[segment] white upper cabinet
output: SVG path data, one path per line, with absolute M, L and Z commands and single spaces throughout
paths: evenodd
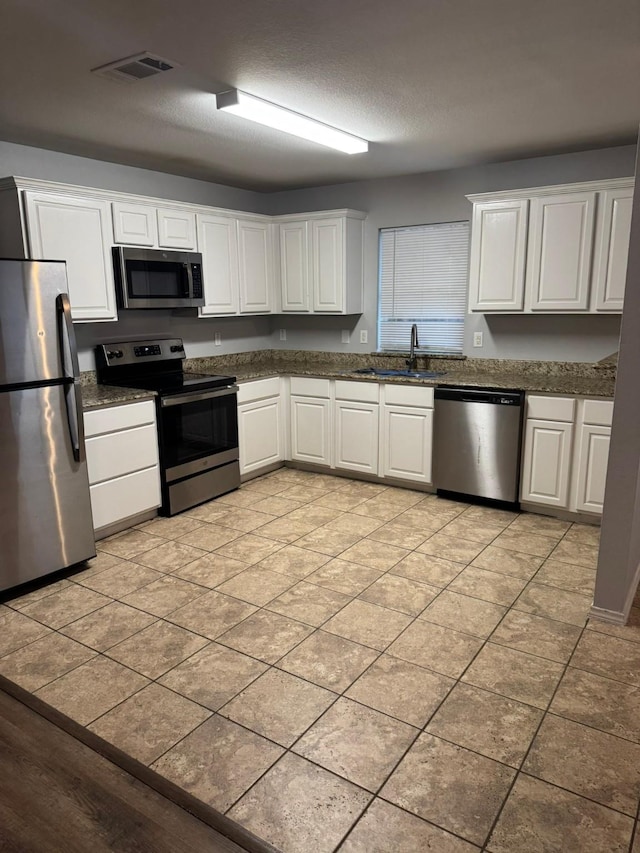
M 196 235 L 195 214 L 191 211 L 168 208 L 157 208 L 158 247 L 180 250 L 196 250 Z
M 282 312 L 308 312 L 310 308 L 309 289 L 310 278 L 309 233 L 309 222 L 305 220 L 282 223 L 279 228 L 280 246 L 281 296 Z
M 152 247 L 157 246 L 156 209 L 148 205 L 122 202 L 114 202 L 112 206 L 114 237 L 114 243 Z
M 270 313 L 273 309 L 273 258 L 272 227 L 269 222 L 249 219 L 237 219 L 239 269 L 240 313 Z
M 309 213 L 303 218 L 292 216 L 279 217 L 280 301 L 283 312 L 331 314 L 357 314 L 363 311 L 363 242 L 365 213 L 349 210 Z
M 474 205 L 471 245 L 469 291 L 469 311 L 474 312 L 498 313 L 590 313 L 622 311 L 630 228 L 633 187 L 633 178 L 594 182 L 468 196 Z
M 524 307 L 525 264 L 526 258 L 528 199 L 474 204 L 470 265 L 469 307 L 471 311 L 521 311 Z
M 568 193 L 535 198 L 531 200 L 529 239 L 529 255 L 527 271 L 527 288 L 530 294 L 532 311 L 587 311 L 589 307 L 589 293 L 595 217 L 596 196 L 595 192 L 581 193 Z
M 600 195 L 598 234 L 594 264 L 594 301 L 596 311 L 622 311 L 626 278 L 633 199 L 633 187 L 626 187 L 621 189 L 604 191 Z
M 73 318 L 77 321 L 108 321 L 117 319 L 113 270 L 111 252 L 112 236 L 110 203 L 106 200 L 28 191 L 24 193 L 30 254 L 31 259 L 66 260 L 69 293 Z
M 312 264 L 314 285 L 313 306 L 315 312 L 341 313 L 344 309 L 343 248 L 344 234 L 343 221 L 339 218 L 312 221 Z
M 238 296 L 238 253 L 236 227 L 236 219 L 206 214 L 197 214 L 197 222 L 198 244 L 203 258 L 203 277 L 205 304 L 199 311 L 200 316 L 215 316 L 237 314 L 239 305 Z

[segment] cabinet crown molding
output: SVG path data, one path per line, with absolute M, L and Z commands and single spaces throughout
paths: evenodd
M 483 202 L 515 200 L 569 193 L 596 191 L 602 191 L 634 187 L 634 177 L 629 177 L 595 181 L 579 182 L 567 184 L 542 186 L 510 190 L 496 191 L 466 195 L 467 199 L 474 203 Z
M 157 197 L 146 196 L 124 192 L 19 176 L 0 177 L 0 191 L 13 190 L 31 190 L 61 194 L 69 196 L 107 200 L 113 202 L 124 202 L 155 207 L 162 207 L 198 213 L 240 218 L 258 221 L 276 223 L 302 219 L 319 218 L 327 218 L 339 216 L 364 220 L 367 216 L 366 212 L 349 209 L 336 209 L 278 215 L 264 214 L 191 202 L 186 202 Z

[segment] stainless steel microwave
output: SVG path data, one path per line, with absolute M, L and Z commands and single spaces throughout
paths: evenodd
M 194 307 L 204 306 L 202 270 L 202 257 L 200 253 L 118 246 L 113 248 L 113 254 L 118 304 L 120 308 L 137 309 L 158 309 Z

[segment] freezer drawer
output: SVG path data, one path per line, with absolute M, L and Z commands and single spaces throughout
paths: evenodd
M 75 461 L 65 400 L 65 386 L 61 384 L 0 392 L 0 589 L 6 589 L 80 562 L 95 555 L 95 550 L 86 461 Z

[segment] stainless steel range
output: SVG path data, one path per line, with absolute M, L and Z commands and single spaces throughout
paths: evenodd
M 160 455 L 162 493 L 161 514 L 170 516 L 237 488 L 240 484 L 237 407 L 237 388 L 235 377 L 192 373 L 183 371 L 184 347 L 181 339 L 159 339 L 116 343 L 96 347 L 97 378 L 99 383 L 155 391 Z

